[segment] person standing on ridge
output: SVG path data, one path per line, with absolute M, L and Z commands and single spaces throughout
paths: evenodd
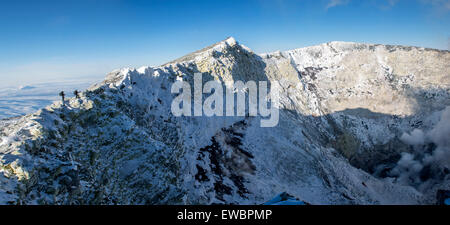
M 76 98 L 79 99 L 80 98 L 79 94 L 79 91 L 77 90 L 76 89 L 73 93 Z
M 62 104 L 65 105 L 65 95 L 64 91 L 61 91 L 59 94 L 59 96 L 63 97 L 62 98 Z

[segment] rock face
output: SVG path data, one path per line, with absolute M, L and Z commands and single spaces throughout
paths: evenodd
M 450 52 L 412 47 L 377 45 L 335 42 L 295 50 L 258 55 L 232 38 L 228 39 L 159 67 L 147 67 L 117 70 L 107 75 L 105 80 L 81 93 L 79 99 L 69 99 L 65 104 L 55 103 L 33 114 L 0 121 L 0 204 L 260 204 L 268 201 L 278 193 L 287 192 L 310 204 L 436 204 L 436 190 L 450 188 L 448 159 L 428 168 L 430 159 L 424 157 L 438 154 L 446 159 L 450 147 L 428 135 L 420 144 L 413 144 L 405 139 L 415 128 L 426 134 L 432 134 L 437 125 L 447 128 L 445 108 L 450 105 Z M 171 114 L 171 104 L 175 95 L 171 93 L 171 85 L 177 80 L 193 81 L 193 74 L 203 72 L 203 81 L 219 80 L 228 85 L 235 81 L 266 81 L 280 85 L 280 117 L 278 126 L 267 128 L 260 127 L 260 117 L 176 117 Z M 420 179 L 410 182 L 417 175 L 411 173 L 405 178 L 401 172 L 415 161 Z

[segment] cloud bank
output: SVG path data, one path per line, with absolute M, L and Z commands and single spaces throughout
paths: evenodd
M 410 134 L 406 133 L 403 134 L 400 139 L 406 144 L 413 146 L 413 152 L 403 152 L 401 158 L 397 163 L 396 167 L 390 172 L 390 176 L 397 177 L 398 182 L 407 185 L 411 185 L 416 187 L 420 190 L 426 190 L 429 186 L 438 181 L 449 179 L 450 173 L 450 105 L 442 111 L 439 122 L 434 127 L 434 128 L 427 132 L 417 129 L 413 130 Z

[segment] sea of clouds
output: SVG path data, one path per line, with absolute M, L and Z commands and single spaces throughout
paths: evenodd
M 4 87 L 0 88 L 0 119 L 19 116 L 35 112 L 36 111 L 61 99 L 62 98 L 58 95 L 60 91 L 64 91 L 67 97 L 73 97 L 73 90 L 84 90 L 93 84 L 102 80 L 102 77 L 87 77 L 89 78 L 77 79 L 66 79 L 63 81 L 48 82 L 44 83 L 29 84 L 16 87 Z

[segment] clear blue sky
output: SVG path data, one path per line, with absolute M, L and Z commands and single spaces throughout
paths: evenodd
M 412 45 L 442 49 L 448 49 L 450 40 L 450 0 L 259 0 L 211 0 L 207 1 L 183 0 L 176 1 L 74 0 L 28 0 L 0 0 L 0 86 L 26 84 L 73 77 L 102 76 L 113 69 L 123 67 L 138 67 L 144 65 L 158 65 L 226 38 L 232 36 L 258 53 L 297 48 L 336 40 L 372 43 Z

